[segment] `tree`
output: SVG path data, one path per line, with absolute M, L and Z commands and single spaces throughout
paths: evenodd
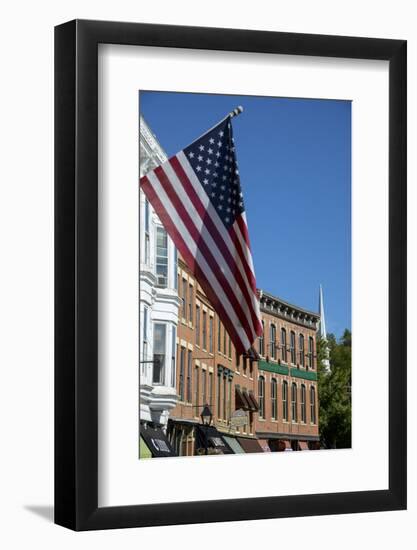
M 320 405 L 319 410 L 319 424 L 321 445 L 326 448 L 351 448 L 351 332 L 346 328 L 339 342 L 333 334 L 329 334 L 326 341 L 318 340 L 318 384 Z M 330 372 L 326 371 L 322 364 L 325 354 L 326 346 L 329 352 Z

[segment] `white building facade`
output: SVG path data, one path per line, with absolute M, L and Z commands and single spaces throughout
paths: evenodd
M 177 253 L 173 243 L 141 189 L 140 191 L 140 342 L 140 423 L 166 428 L 169 413 L 176 404 L 178 399 L 175 386 L 176 353 L 179 299 L 177 289 Z M 140 176 L 144 175 L 168 158 L 143 118 L 140 117 Z

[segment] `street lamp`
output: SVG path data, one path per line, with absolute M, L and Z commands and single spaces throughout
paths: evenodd
M 213 416 L 208 404 L 205 404 L 202 411 L 200 416 L 202 421 L 202 424 L 206 426 L 210 426 Z
M 208 455 L 208 429 L 212 421 L 213 416 L 211 411 L 207 403 L 204 406 L 202 411 L 200 417 L 202 421 L 202 425 L 204 426 L 204 432 L 205 438 L 204 436 L 205 455 Z

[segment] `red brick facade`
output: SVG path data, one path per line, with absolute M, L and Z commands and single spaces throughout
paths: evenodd
M 176 385 L 179 401 L 176 407 L 171 411 L 168 426 L 168 435 L 177 453 L 181 455 L 192 455 L 196 453 L 195 436 L 195 427 L 199 422 L 203 406 L 207 403 L 213 415 L 213 424 L 222 435 L 237 440 L 245 451 L 280 450 L 291 447 L 295 450 L 316 448 L 318 440 L 318 397 L 316 377 L 316 330 L 319 316 L 261 292 L 260 297 L 264 334 L 255 345 L 259 357 L 255 360 L 248 357 L 238 357 L 230 338 L 201 288 L 183 261 L 179 259 L 178 270 L 178 291 L 183 303 L 179 313 L 179 323 L 177 332 Z M 238 426 L 231 419 L 237 410 L 246 411 L 246 424 Z

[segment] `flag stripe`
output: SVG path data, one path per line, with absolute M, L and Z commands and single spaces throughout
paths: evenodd
M 256 299 L 254 300 L 252 289 L 248 288 L 248 284 L 246 278 L 244 279 L 235 259 L 230 252 L 218 230 L 211 218 L 207 215 L 207 211 L 195 191 L 185 172 L 183 170 L 177 158 L 174 157 L 169 161 L 163 164 L 163 168 L 169 180 L 176 184 L 175 188 L 181 199 L 187 206 L 189 212 L 196 210 L 200 217 L 194 216 L 193 220 L 197 227 L 205 238 L 207 244 L 215 255 L 220 267 L 224 267 L 227 271 L 233 285 L 237 298 L 241 298 L 242 304 L 248 316 L 250 316 L 252 331 L 256 332 L 259 324 L 258 303 Z M 240 297 L 243 292 L 244 298 Z
M 176 156 L 198 195 L 202 201 L 214 223 L 219 230 L 225 241 L 231 251 L 235 250 L 234 242 L 230 242 L 230 234 L 224 225 L 215 209 L 212 205 L 207 194 L 201 185 L 186 157 L 183 152 L 179 152 Z M 243 266 L 251 286 L 256 285 L 254 274 L 250 266 L 247 262 L 247 258 L 242 250 L 242 254 L 239 254 Z
M 211 220 L 221 236 L 223 240 L 234 257 L 243 274 L 247 279 L 252 296 L 252 303 L 256 311 L 259 312 L 259 306 L 255 295 L 256 289 L 256 282 L 247 257 L 239 242 L 236 238 L 232 229 L 227 230 L 223 223 L 220 219 L 216 211 L 211 204 L 207 194 L 202 187 L 183 152 L 179 152 L 176 156 L 194 190 L 202 202 L 206 209 L 206 216 L 205 221 Z M 238 253 L 237 257 L 233 252 Z M 257 322 L 260 326 L 260 321 Z M 260 315 L 258 314 L 258 320 Z
M 242 353 L 246 351 L 249 344 L 247 340 L 246 335 L 241 333 L 231 319 L 217 293 L 213 289 L 204 272 L 200 267 L 195 257 L 189 248 L 178 230 L 178 226 L 173 221 L 159 198 L 147 176 L 141 177 L 141 184 L 142 188 L 150 202 L 158 209 L 158 214 L 164 226 L 169 233 L 175 245 L 181 253 L 191 270 L 196 274 L 203 289 L 213 306 L 221 317 L 224 325 L 235 345 L 237 353 Z
M 251 249 L 248 230 L 247 225 L 246 218 L 246 214 L 244 213 L 236 219 L 235 227 L 238 226 L 242 237 L 241 242 L 243 239 L 242 245 L 246 253 L 251 268 L 253 271 L 253 267 L 252 256 L 250 250 Z
M 160 204 L 172 221 L 181 236 L 181 242 L 176 243 L 174 238 L 172 239 L 182 254 L 182 244 L 187 243 L 187 249 L 193 256 L 195 261 L 194 264 L 199 267 L 200 273 L 204 273 L 206 281 L 213 293 L 219 296 L 217 302 L 223 303 L 224 308 L 231 323 L 233 323 L 239 336 L 241 343 L 245 342 L 250 345 L 250 332 L 246 325 L 242 326 L 245 318 L 239 319 L 236 311 L 238 304 L 235 298 L 232 306 L 230 292 L 226 293 L 212 269 L 212 267 L 207 260 L 207 256 L 203 255 L 200 250 L 202 243 L 195 240 L 189 231 L 189 227 L 184 224 L 183 220 L 178 213 L 178 209 L 174 206 L 172 195 L 168 196 L 161 184 L 154 171 L 147 175 L 147 179 L 152 185 L 158 197 L 161 198 Z M 199 282 L 205 291 L 204 283 Z M 222 276 L 226 286 L 227 282 L 222 274 Z
M 163 170 L 168 168 L 169 163 L 164 163 L 163 167 L 161 166 L 155 169 L 154 172 L 170 200 L 175 209 L 178 213 L 184 225 L 195 242 L 198 246 L 205 258 L 219 284 L 224 290 L 231 303 L 234 308 L 241 323 L 245 330 L 249 340 L 251 339 L 254 331 L 253 326 L 247 327 L 246 322 L 250 313 L 246 303 L 242 304 L 231 285 L 235 280 L 226 263 L 217 261 L 204 238 L 202 233 L 196 225 L 195 221 L 198 217 L 194 215 L 193 220 L 190 216 L 182 201 L 187 199 L 185 196 L 181 197 L 178 194 L 181 188 L 181 183 L 177 179 L 178 185 L 174 186 Z M 227 270 L 230 277 L 230 281 L 225 277 L 224 270 Z M 214 242 L 212 241 L 213 248 L 216 248 Z M 244 312 L 243 308 L 247 309 Z
M 251 253 L 246 244 L 241 233 L 237 219 L 233 226 L 228 230 L 234 245 L 238 251 L 240 256 L 246 258 L 246 262 L 248 266 L 248 270 L 251 270 L 253 266 L 252 261 Z M 252 290 L 256 292 L 256 283 L 255 279 L 252 279 Z

